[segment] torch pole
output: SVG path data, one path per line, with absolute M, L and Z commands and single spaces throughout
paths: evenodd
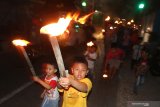
M 49 37 L 52 47 L 52 48 L 54 52 L 56 60 L 58 65 L 59 71 L 61 76 L 65 77 L 66 76 L 64 64 L 61 53 L 57 39 L 55 36 L 50 36 L 50 39 Z
M 34 69 L 28 56 L 23 46 L 19 46 L 21 51 L 22 51 L 23 54 L 28 64 L 32 74 L 34 75 L 32 76 L 36 76 L 35 70 Z

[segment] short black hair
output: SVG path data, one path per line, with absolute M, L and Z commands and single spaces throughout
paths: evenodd
M 43 68 L 43 65 L 47 64 L 51 64 L 50 65 L 54 66 L 54 68 L 57 68 L 57 66 L 55 62 L 51 60 L 45 60 L 44 62 L 43 60 L 42 66 Z
M 71 65 L 73 66 L 75 63 L 82 63 L 86 65 L 88 68 L 88 63 L 85 57 L 86 56 L 75 56 L 73 60 Z

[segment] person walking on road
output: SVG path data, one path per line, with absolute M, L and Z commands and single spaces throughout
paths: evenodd
M 59 79 L 59 83 L 58 87 L 60 92 L 63 92 L 63 100 L 62 107 L 87 107 L 87 97 L 89 93 L 90 92 L 92 87 L 92 83 L 90 79 L 88 78 L 86 78 L 86 76 L 88 72 L 88 65 L 86 60 L 85 57 L 76 57 L 76 58 L 73 62 L 72 66 L 71 67 L 71 71 L 72 75 L 68 75 L 67 77 L 62 77 Z
M 95 75 L 94 68 L 95 62 L 97 58 L 97 46 L 94 44 L 93 46 L 89 46 L 84 54 L 88 63 L 89 73 L 88 72 L 88 76 L 92 81 L 94 77 L 95 79 Z
M 42 94 L 41 93 L 41 97 L 43 98 L 43 101 L 41 107 L 58 107 L 59 103 L 59 94 L 57 86 L 57 82 L 58 78 L 55 73 L 56 73 L 57 69 L 55 67 L 52 63 L 47 63 L 43 64 L 43 67 L 44 71 L 46 74 L 44 81 L 39 78 L 40 77 L 35 76 L 34 75 L 33 80 L 40 84 L 45 88 Z
M 124 51 L 122 49 L 118 48 L 116 44 L 112 44 L 111 47 L 111 48 L 106 55 L 105 64 L 104 68 L 105 70 L 104 71 L 106 72 L 103 72 L 109 76 L 109 78 L 113 78 L 116 73 L 118 70 L 120 66 L 120 64 L 121 64 L 123 59 L 125 55 Z
M 139 62 L 141 57 L 141 53 L 143 46 L 141 43 L 142 42 L 141 38 L 138 38 L 138 42 L 135 43 L 132 48 L 132 57 L 131 64 L 131 68 L 134 72 L 134 70 L 136 66 Z
M 144 50 L 143 49 L 141 54 L 143 55 L 141 55 L 142 57 L 138 65 L 137 65 L 135 73 L 136 73 L 136 78 L 133 91 L 135 94 L 138 94 L 138 87 L 143 84 L 144 84 L 144 80 L 146 73 L 149 69 L 148 62 L 148 55 L 146 51 Z

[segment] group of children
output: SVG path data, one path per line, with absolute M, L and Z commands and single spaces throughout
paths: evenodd
M 34 76 L 33 79 L 35 81 L 40 84 L 45 88 L 41 96 L 43 99 L 43 101 L 41 107 L 59 107 L 60 103 L 59 105 L 60 97 L 59 92 L 62 92 L 63 94 L 63 98 L 62 107 L 87 107 L 87 96 L 90 91 L 92 87 L 92 83 L 89 78 L 86 78 L 86 76 L 89 71 L 88 67 L 88 63 L 85 57 L 76 57 L 74 60 L 72 66 L 71 64 L 70 74 L 66 77 L 62 77 L 58 78 L 57 74 L 56 76 L 56 70 L 57 72 L 55 65 L 51 63 L 47 63 L 43 65 L 43 70 L 46 75 L 44 80 L 40 79 L 38 76 Z

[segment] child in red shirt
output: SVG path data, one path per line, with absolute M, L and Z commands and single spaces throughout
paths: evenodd
M 108 69 L 104 71 L 107 71 L 107 73 L 111 79 L 113 76 L 114 76 L 119 68 L 122 61 L 125 55 L 124 51 L 116 46 L 116 44 L 112 44 L 111 48 L 106 55 L 105 64 L 105 70 L 106 68 Z
M 44 81 L 39 78 L 40 77 L 35 76 L 34 75 L 33 80 L 40 84 L 41 85 L 45 88 L 43 94 L 42 92 L 41 97 L 43 97 L 43 101 L 41 107 L 58 107 L 59 97 L 59 93 L 57 88 L 57 84 L 58 78 L 55 73 L 56 73 L 57 70 L 56 69 L 54 65 L 50 63 L 45 63 L 43 66 L 44 71 L 46 74 Z

